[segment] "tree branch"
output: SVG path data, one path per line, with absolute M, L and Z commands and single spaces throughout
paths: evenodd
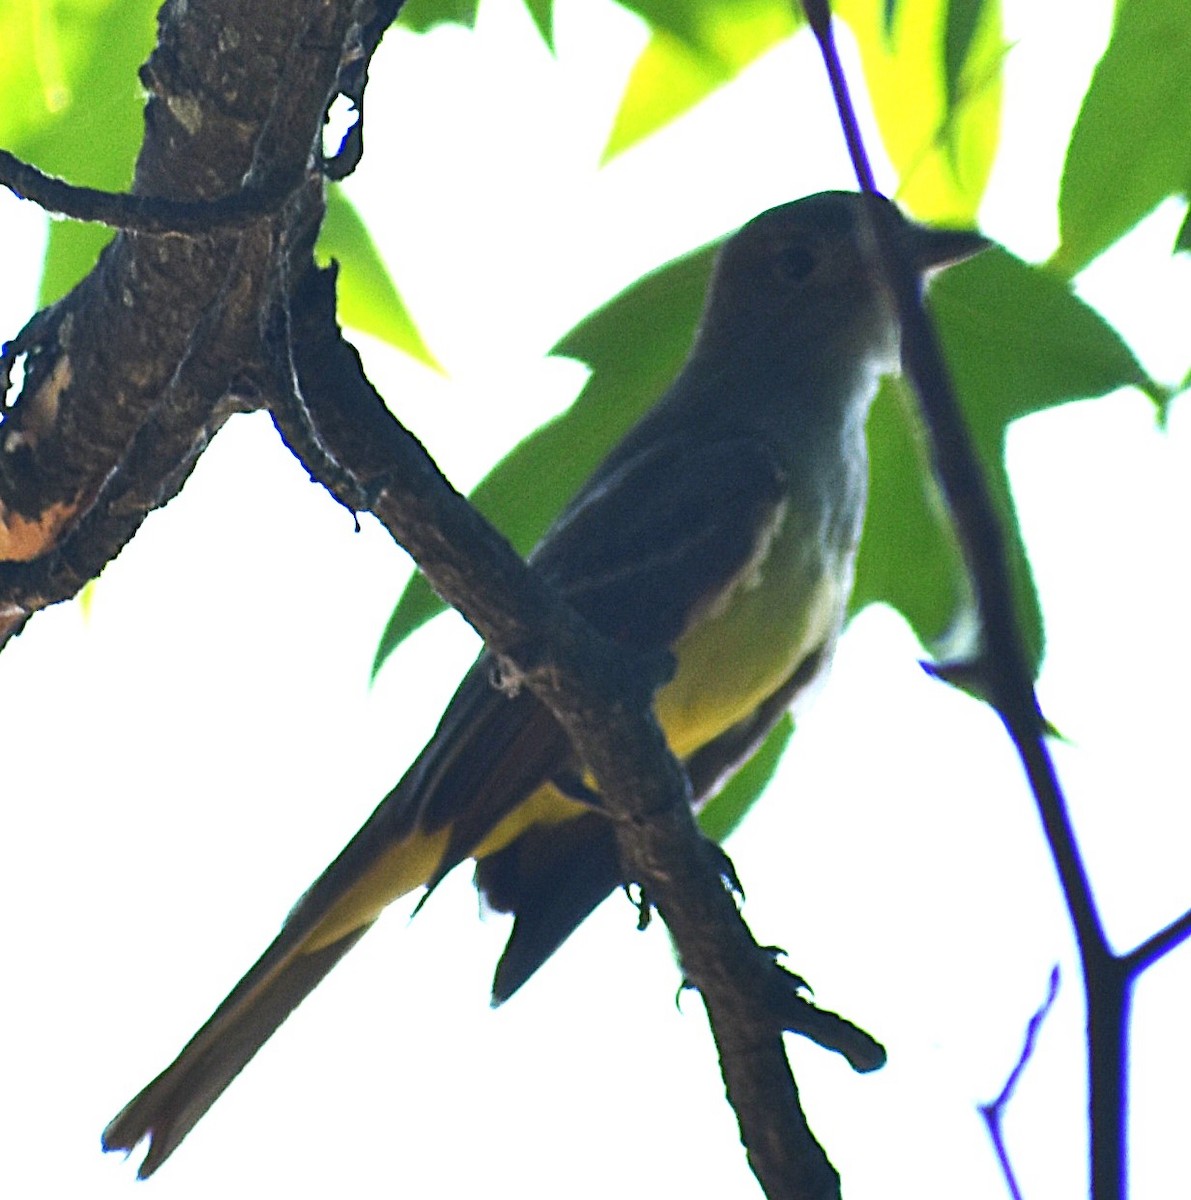
M 1126 1188 L 1128 1054 L 1127 1029 L 1132 983 L 1139 972 L 1191 934 L 1191 915 L 1183 917 L 1123 958 L 1115 955 L 1109 945 L 1046 741 L 1047 728 L 1037 703 L 1032 675 L 1013 601 L 1005 535 L 971 439 L 959 409 L 933 327 L 923 307 L 911 264 L 899 261 L 898 246 L 885 232 L 878 206 L 874 223 L 902 326 L 904 369 L 915 389 L 932 449 L 932 463 L 959 540 L 973 588 L 982 641 L 976 662 L 960 664 L 962 674 L 977 681 L 1004 724 L 1022 762 L 1037 807 L 1076 936 L 1082 966 L 1087 1017 L 1087 1071 L 1090 1095 L 1091 1194 L 1095 1200 L 1121 1200 Z M 875 189 L 833 39 L 829 0 L 802 0 L 837 96 L 840 118 L 862 188 Z
M 189 201 L 113 192 L 72 184 L 44 173 L 5 150 L 0 150 L 0 185 L 6 186 L 19 198 L 34 202 L 46 212 L 85 222 L 97 223 L 128 232 L 157 235 L 226 232 L 242 229 L 275 212 L 302 180 L 301 175 L 288 186 L 275 186 L 268 190 L 245 190 L 210 201 Z
M 1012 1200 L 1023 1200 L 1004 1140 L 1003 1127 L 1004 1114 L 1027 1064 L 1033 1056 L 1039 1032 L 1057 997 L 1060 977 L 1059 969 L 1056 965 L 1052 970 L 1049 978 L 1047 994 L 1043 1002 L 1029 1020 L 1020 1054 L 1001 1091 L 993 1101 L 979 1107 L 987 1128 Z
M 140 74 L 149 93 L 143 141 L 128 202 L 108 204 L 120 217 L 154 212 L 171 220 L 189 212 L 203 231 L 157 237 L 124 231 L 107 247 L 93 271 L 67 296 L 38 317 L 7 353 L 5 375 L 18 352 L 25 355 L 26 376 L 21 395 L 3 414 L 0 439 L 0 646 L 35 610 L 68 596 L 119 552 L 149 510 L 174 495 L 198 453 L 232 407 L 247 405 L 272 243 L 277 235 L 277 198 L 286 195 L 285 220 L 315 219 L 321 209 L 321 180 L 310 174 L 329 98 L 333 94 L 356 5 L 306 0 L 275 7 L 246 0 L 193 0 L 161 10 L 159 43 Z M 243 226 L 237 224 L 266 197 L 265 214 Z M 238 221 L 220 224 L 230 211 Z M 234 41 L 238 55 L 223 52 Z
M 1161 958 L 1191 937 L 1191 911 L 1187 911 L 1125 955 L 1121 959 L 1131 977 L 1135 977 Z

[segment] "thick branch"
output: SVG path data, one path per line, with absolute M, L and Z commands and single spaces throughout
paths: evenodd
M 246 392 L 245 371 L 257 360 L 261 299 L 268 291 L 278 220 L 266 215 L 247 227 L 163 236 L 122 233 L 105 250 L 93 272 L 59 303 L 39 316 L 14 350 L 25 354 L 26 378 L 22 394 L 4 414 L 0 441 L 0 645 L 36 609 L 71 594 L 119 551 L 151 507 L 171 498 L 229 407 L 228 395 Z M 333 92 L 356 6 L 351 0 L 262 5 L 250 0 L 191 0 L 162 9 L 159 42 L 141 75 L 150 95 L 130 205 L 169 203 L 252 207 L 260 196 L 290 195 L 284 220 L 304 220 L 321 205 L 321 183 L 309 175 L 327 104 Z M 294 179 L 310 183 L 293 194 Z

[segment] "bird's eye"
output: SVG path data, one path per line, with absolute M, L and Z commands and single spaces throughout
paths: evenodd
M 788 282 L 801 282 L 811 275 L 816 265 L 816 256 L 804 245 L 795 243 L 784 248 L 779 253 L 777 262 L 782 278 Z

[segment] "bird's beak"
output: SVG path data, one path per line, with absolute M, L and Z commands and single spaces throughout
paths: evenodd
M 932 228 L 907 221 L 905 229 L 908 254 L 915 267 L 922 273 L 947 267 L 978 254 L 994 244 L 988 239 L 975 231 Z

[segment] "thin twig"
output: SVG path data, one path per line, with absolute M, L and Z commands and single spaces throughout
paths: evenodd
M 1125 955 L 1121 959 L 1131 977 L 1136 977 L 1156 961 L 1191 937 L 1191 909 L 1176 919 Z
M 804 10 L 811 28 L 819 44 L 847 146 L 862 192 L 876 192 L 875 180 L 863 142 L 847 82 L 838 53 L 834 38 L 829 0 L 802 0 Z
M 1013 1200 L 1023 1200 L 1005 1145 L 1003 1134 L 1003 1120 L 1004 1112 L 1016 1089 L 1019 1080 L 1027 1064 L 1033 1056 L 1039 1032 L 1057 997 L 1060 976 L 1057 964 L 1050 973 L 1047 994 L 1043 1002 L 1028 1022 L 1021 1052 L 1001 1091 L 993 1101 L 979 1108 L 984 1119 L 1010 1193 Z
M 1082 964 L 1088 1015 L 1088 1068 L 1091 1120 L 1092 1194 L 1095 1200 L 1120 1200 L 1125 1190 L 1126 1043 L 1129 977 L 1110 949 L 1045 738 L 1046 730 L 1033 688 L 1033 678 L 1015 610 L 1004 532 L 956 399 L 932 323 L 925 311 L 916 274 L 888 229 L 881 206 L 873 205 L 873 224 L 902 327 L 904 372 L 914 388 L 932 448 L 933 465 L 963 551 L 978 614 L 981 642 L 977 661 L 964 665 L 982 684 L 1018 752 L 1035 799 L 1075 931 Z M 822 53 L 857 176 L 863 191 L 876 192 L 871 170 L 864 151 L 833 36 L 829 0 L 801 0 Z
M 47 212 L 85 222 L 102 224 L 116 229 L 154 235 L 175 235 L 235 231 L 276 212 L 291 194 L 305 182 L 304 177 L 289 180 L 285 186 L 266 189 L 247 189 L 210 201 L 188 201 L 113 192 L 72 184 L 43 172 L 6 151 L 0 149 L 0 185 L 6 186 L 19 198 L 30 200 Z

